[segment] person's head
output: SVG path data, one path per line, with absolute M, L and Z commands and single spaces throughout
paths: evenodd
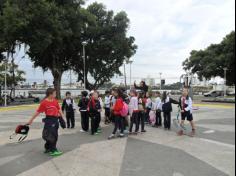
M 137 92 L 135 90 L 131 90 L 130 93 L 131 98 L 132 97 L 136 97 L 137 96 Z
M 48 88 L 46 91 L 46 98 L 53 99 L 51 98 L 56 98 L 56 90 L 53 88 Z
M 88 96 L 88 92 L 86 91 L 82 91 L 84 92 L 81 92 L 82 97 L 87 97 Z
M 158 91 L 155 93 L 156 97 L 161 97 L 161 93 Z
M 185 98 L 186 97 L 189 95 L 189 89 L 188 88 L 184 88 L 182 94 Z
M 146 82 L 145 81 L 141 81 L 140 84 L 141 88 L 142 87 L 146 86 Z
M 66 98 L 69 99 L 71 98 L 71 92 L 66 92 Z
M 105 93 L 106 96 L 109 96 L 110 95 L 110 91 L 107 90 Z
M 93 98 L 96 100 L 100 99 L 99 98 L 99 93 L 96 91 L 94 91 L 92 95 L 92 99 Z
M 168 95 L 166 91 L 164 91 L 162 96 L 162 100 L 165 101 L 166 100 Z
M 122 90 L 118 88 L 119 89 L 114 89 L 114 96 L 117 98 L 122 98 L 123 94 Z

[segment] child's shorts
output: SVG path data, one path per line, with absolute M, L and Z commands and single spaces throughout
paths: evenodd
M 185 112 L 181 114 L 182 120 L 186 120 L 191 122 L 192 120 L 193 122 L 193 114 L 189 112 Z

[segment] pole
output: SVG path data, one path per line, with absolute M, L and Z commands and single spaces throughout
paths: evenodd
M 83 54 L 84 68 L 84 90 L 86 90 L 86 56 L 85 49 L 85 45 L 83 45 Z
M 162 73 L 160 73 L 160 90 L 162 90 Z
M 72 88 L 72 71 L 70 69 L 70 88 Z
M 132 88 L 132 62 L 130 62 L 130 92 Z
M 126 64 L 124 62 L 124 78 L 125 88 L 127 91 L 127 84 L 126 71 Z
M 4 104 L 6 108 L 7 105 L 7 60 L 5 60 L 5 92 L 4 101 L 5 99 Z
M 229 69 L 225 68 L 224 69 L 224 97 L 228 96 L 227 95 L 227 70 Z

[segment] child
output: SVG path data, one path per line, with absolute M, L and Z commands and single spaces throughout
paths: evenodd
M 162 105 L 161 94 L 162 93 L 158 92 L 156 94 L 155 107 L 156 105 L 155 111 L 156 109 L 156 122 L 155 126 L 157 127 L 161 127 L 162 125 L 162 113 L 161 115 L 162 109 Z
M 88 92 L 87 91 L 83 91 L 82 93 L 82 97 L 79 101 L 79 102 L 78 106 L 81 114 L 81 124 L 82 130 L 81 128 L 80 132 L 88 132 L 89 128 L 89 120 L 88 107 L 89 100 L 87 96 L 88 96 Z
M 131 135 L 133 134 L 137 134 L 138 132 L 138 118 L 139 114 L 138 105 L 138 101 L 137 94 L 135 90 L 132 90 L 130 93 L 131 98 L 130 99 L 129 107 L 130 121 L 130 127 L 129 131 Z M 135 133 L 133 133 L 133 127 L 134 123 L 136 126 Z
M 99 121 L 101 110 L 102 109 L 100 104 L 98 92 L 94 91 L 91 95 L 91 99 L 88 105 L 88 109 L 89 115 L 91 119 L 91 135 L 98 135 Z
M 180 103 L 174 100 L 168 96 L 167 92 L 164 92 L 162 98 L 162 109 L 164 116 L 164 126 L 165 130 L 171 130 L 171 112 L 173 111 L 172 104 L 178 104 Z
M 46 117 L 46 118 L 43 119 L 44 125 L 43 134 L 43 138 L 46 142 L 45 147 L 45 153 L 49 153 L 52 156 L 57 156 L 62 154 L 62 152 L 57 149 L 56 144 L 57 146 L 58 136 L 59 122 L 59 118 L 63 119 L 63 113 L 57 100 L 56 99 L 56 90 L 51 88 L 48 88 L 46 92 L 46 97 L 41 103 L 37 111 L 29 121 L 28 124 L 31 125 L 32 125 L 33 121 L 41 114 L 39 113 L 45 113 Z
M 152 102 L 152 98 L 151 100 L 150 95 L 147 91 L 146 96 L 145 105 L 146 109 L 145 114 L 145 121 L 147 124 L 150 123 L 150 119 L 149 121 L 150 117 L 149 115 L 150 113 L 151 109 L 152 110 L 153 103 Z
M 76 111 L 75 103 L 71 96 L 71 93 L 70 92 L 66 92 L 66 97 L 63 101 L 62 106 L 62 111 L 65 112 L 66 112 L 67 128 L 72 128 L 72 130 L 75 126 L 75 109 Z
M 119 89 L 115 89 L 114 92 L 114 96 L 116 97 L 116 101 L 113 108 L 114 118 L 115 126 L 113 132 L 109 137 L 108 139 L 113 139 L 115 136 L 118 129 L 120 129 L 120 132 L 119 137 L 124 137 L 124 120 L 125 118 L 121 116 L 121 113 L 120 113 L 123 107 L 124 103 L 123 98 L 122 99 L 123 95 L 123 94 L 121 90 Z
M 192 106 L 192 100 L 190 96 L 189 98 L 189 92 L 188 88 L 184 88 L 183 91 L 183 93 L 181 97 L 180 98 L 179 103 L 181 110 L 181 116 L 182 120 L 181 122 L 181 126 L 184 126 L 185 120 L 189 121 L 191 125 L 192 129 L 192 134 L 190 135 L 194 136 L 196 132 L 195 125 L 193 121 Z M 180 135 L 183 135 L 183 131 L 182 132 L 181 130 Z
M 138 107 L 139 111 L 138 120 L 138 132 L 139 130 L 140 122 L 141 124 L 141 132 L 144 133 L 146 132 L 145 127 L 145 107 L 144 96 L 143 98 L 144 94 L 143 93 L 139 93 L 138 100 Z
M 105 99 L 104 105 L 105 111 L 105 124 L 109 124 L 110 122 L 110 117 L 111 113 L 110 115 L 111 111 L 110 106 L 111 105 L 110 96 L 110 91 L 106 91 L 105 94 L 106 94 Z

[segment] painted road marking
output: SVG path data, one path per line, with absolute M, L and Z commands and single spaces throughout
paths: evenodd
M 230 109 L 231 109 L 235 108 L 235 105 L 228 105 L 214 104 L 194 104 L 195 107 L 202 107 L 215 108 Z
M 233 149 L 235 152 L 235 145 L 225 143 L 212 140 L 201 138 L 197 138 L 200 139 L 202 141 L 208 142 L 214 144 L 215 144 L 226 147 Z
M 210 134 L 215 133 L 215 130 L 208 130 L 202 133 L 206 134 Z
M 39 106 L 37 105 L 39 104 L 36 104 L 32 105 L 26 105 L 16 106 L 12 106 L 0 108 L 0 112 L 14 111 L 21 110 L 19 111 L 25 110 L 34 109 Z

